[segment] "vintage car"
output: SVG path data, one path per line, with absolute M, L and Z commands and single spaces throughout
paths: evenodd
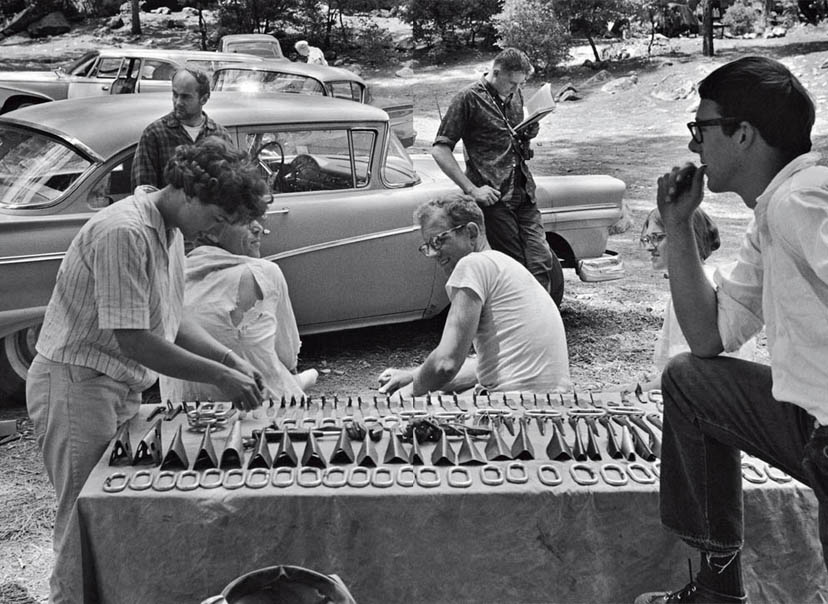
M 359 75 L 343 68 L 285 61 L 265 60 L 250 64 L 239 63 L 218 68 L 214 71 L 212 87 L 213 91 L 280 92 L 329 96 L 353 100 L 362 103 L 368 103 L 381 108 L 389 114 L 393 130 L 404 146 L 408 147 L 414 144 L 416 137 L 413 120 L 414 108 L 411 102 L 382 98 L 373 98 L 367 84 Z
M 239 53 L 249 54 L 271 59 L 285 59 L 278 39 L 269 34 L 259 33 L 249 33 L 247 34 L 230 34 L 222 36 L 219 41 L 218 48 L 218 52 Z
M 279 264 L 287 280 L 300 331 L 307 334 L 427 318 L 438 314 L 448 305 L 442 268 L 416 251 L 422 240 L 412 212 L 423 201 L 458 190 L 428 155 L 410 156 L 389 128 L 388 114 L 372 106 L 338 99 L 279 94 L 215 93 L 210 101 L 210 115 L 229 129 L 237 145 L 257 156 L 275 194 L 264 222 L 272 232 L 262 243 L 262 255 Z M 170 110 L 168 94 L 70 100 L 33 106 L 0 116 L 0 357 L 0 402 L 20 399 L 23 381 L 61 260 L 78 229 L 94 212 L 131 194 L 130 173 L 135 146 L 145 125 Z M 604 258 L 609 226 L 620 218 L 625 184 L 606 175 L 537 176 L 538 198 L 549 243 L 565 267 L 584 269 L 578 263 Z M 82 114 L 93 115 L 95 120 L 79 120 Z
M 112 48 L 87 52 L 64 69 L 60 68 L 52 71 L 12 71 L 0 72 L 0 114 L 25 106 L 62 99 L 116 94 L 166 91 L 171 89 L 170 81 L 175 71 L 184 66 L 192 66 L 210 74 L 219 66 L 227 63 L 256 61 L 261 59 L 253 55 L 183 50 L 169 50 L 138 48 Z

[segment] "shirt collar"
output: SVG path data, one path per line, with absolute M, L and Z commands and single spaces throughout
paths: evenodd
M 780 170 L 757 199 L 756 208 L 764 207 L 782 184 L 795 174 L 803 170 L 811 167 L 817 164 L 821 159 L 821 154 L 818 152 L 808 152 L 797 157 Z
M 136 206 L 141 215 L 143 223 L 156 231 L 161 242 L 168 247 L 174 236 L 175 232 L 175 228 L 168 228 L 158 207 L 149 199 L 149 195 L 159 189 L 149 185 L 140 185 L 135 189 L 134 194 L 136 201 Z
M 481 79 L 482 84 L 490 95 L 495 101 L 504 105 L 508 105 L 511 101 L 513 96 L 512 93 L 505 98 L 501 97 L 499 93 L 492 83 L 488 81 L 486 77 L 487 73 L 484 73 Z
M 168 127 L 173 128 L 184 127 L 180 120 L 175 116 L 174 112 L 171 112 L 162 118 L 164 123 Z M 202 125 L 210 132 L 214 131 L 217 128 L 215 123 L 206 113 L 202 111 L 202 115 L 204 119 Z

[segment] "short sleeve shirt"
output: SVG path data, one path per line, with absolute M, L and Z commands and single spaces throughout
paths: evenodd
M 459 140 L 463 141 L 466 160 L 466 176 L 477 186 L 488 185 L 500 191 L 503 199 L 511 199 L 514 193 L 515 171 L 520 170 L 523 175 L 524 186 L 529 200 L 535 200 L 535 183 L 526 163 L 517 155 L 507 123 L 513 128 L 524 119 L 522 92 L 518 91 L 504 102 L 500 100 L 497 91 L 483 78 L 459 92 L 452 100 L 440 124 L 434 144 L 444 144 L 453 150 Z

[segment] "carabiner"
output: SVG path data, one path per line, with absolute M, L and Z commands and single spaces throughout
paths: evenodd
M 415 418 L 424 417 L 428 415 L 427 411 L 420 409 L 401 409 L 398 414 L 404 419 L 411 419 Z
M 776 468 L 770 464 L 766 463 L 764 469 L 766 474 L 769 479 L 775 482 L 783 484 L 791 482 L 793 479 L 792 477 L 783 471 Z
M 168 470 L 163 470 L 158 473 L 153 481 L 152 486 L 153 490 L 160 492 L 165 492 L 174 489 L 176 485 L 176 473 Z
M 425 488 L 433 488 L 439 486 L 441 482 L 441 478 L 439 473 L 435 467 L 429 466 L 421 466 L 416 468 L 416 480 L 418 485 Z M 427 478 L 430 474 L 433 478 Z
M 114 472 L 105 479 L 103 485 L 103 491 L 109 493 L 115 493 L 123 491 L 129 482 L 125 473 L 123 472 Z
M 152 487 L 153 480 L 151 472 L 148 470 L 140 470 L 133 474 L 129 482 L 129 488 L 133 490 L 140 491 L 146 490 Z
M 343 467 L 333 466 L 323 470 L 322 485 L 331 488 L 339 488 L 347 484 L 347 472 Z M 338 474 L 341 475 L 341 479 L 334 479 L 333 477 Z
M 381 488 L 387 488 L 393 486 L 394 482 L 394 478 L 393 471 L 387 467 L 380 466 L 373 469 L 371 483 L 374 487 Z
M 323 417 L 319 422 L 319 428 L 323 429 L 328 428 L 338 428 L 339 426 L 337 418 L 333 417 Z
M 370 484 L 370 471 L 368 467 L 362 466 L 356 466 L 351 469 L 348 478 L 348 485 L 355 488 L 364 488 Z
M 505 475 L 505 479 L 509 482 L 515 484 L 523 484 L 528 482 L 528 473 L 525 465 L 520 462 L 512 462 L 507 465 Z
M 741 464 L 742 474 L 743 478 L 749 482 L 756 484 L 763 484 L 767 482 L 768 477 L 757 464 L 749 460 L 742 460 Z
M 657 459 L 651 463 L 652 469 L 653 472 L 656 477 L 660 477 L 661 459 Z
M 303 429 L 312 430 L 317 427 L 317 421 L 315 417 L 304 417 L 301 421 L 301 426 Z
M 463 466 L 455 466 L 448 469 L 447 480 L 449 486 L 455 488 L 469 488 L 472 484 L 472 478 L 467 467 Z
M 316 487 L 322 485 L 322 475 L 320 469 L 312 466 L 304 466 L 298 470 L 296 481 L 299 486 L 310 488 Z M 303 479 L 304 476 L 309 474 L 312 477 L 309 479 Z
M 208 468 L 202 472 L 199 482 L 199 487 L 206 489 L 213 489 L 221 486 L 223 481 L 223 470 L 216 468 Z M 215 476 L 215 479 L 210 479 Z
M 663 404 L 663 397 L 661 389 L 653 389 L 648 392 L 648 400 L 656 404 Z
M 284 488 L 292 486 L 295 480 L 295 468 L 291 467 L 282 466 L 273 468 L 272 477 L 271 482 L 273 486 L 280 488 Z
M 233 468 L 226 471 L 222 481 L 222 486 L 228 490 L 234 490 L 242 487 L 245 483 L 245 477 L 244 470 L 240 468 Z
M 584 486 L 589 486 L 597 484 L 599 476 L 594 467 L 585 463 L 578 462 L 569 467 L 569 471 L 572 478 L 577 484 Z M 579 471 L 584 473 L 588 476 L 586 478 L 579 474 Z
M 599 471 L 600 475 L 605 483 L 610 486 L 620 487 L 628 484 L 628 476 L 621 466 L 615 463 L 606 463 L 601 465 Z M 615 472 L 618 476 L 617 478 L 613 478 L 608 474 L 611 472 Z
M 396 478 L 397 483 L 399 486 L 408 488 L 413 487 L 416 483 L 416 473 L 414 467 L 411 465 L 403 465 L 398 468 Z
M 527 409 L 524 413 L 525 416 L 546 418 L 561 417 L 563 415 L 562 411 L 555 409 Z
M 258 489 L 263 488 L 269 484 L 270 480 L 270 468 L 256 467 L 258 468 L 248 469 L 245 481 L 245 487 L 253 489 Z
M 538 478 L 542 484 L 552 487 L 560 485 L 562 482 L 562 478 L 556 466 L 548 463 L 544 463 L 539 466 L 537 471 L 538 475 Z
M 480 478 L 482 483 L 489 486 L 498 486 L 504 484 L 504 476 L 503 472 L 499 466 L 492 464 L 487 464 L 480 467 Z M 493 477 L 488 476 L 488 474 L 493 474 Z
M 627 474 L 631 480 L 640 484 L 652 484 L 656 482 L 656 477 L 652 470 L 640 462 L 631 462 L 626 467 Z
M 175 484 L 176 489 L 183 491 L 191 491 L 197 489 L 199 486 L 200 478 L 198 472 L 191 470 L 185 470 L 178 474 Z M 188 479 L 191 481 L 188 483 Z
M 599 418 L 607 414 L 607 410 L 602 408 L 590 407 L 579 407 L 570 409 L 568 412 L 569 417 Z
M 643 416 L 645 414 L 645 410 L 641 407 L 636 405 L 616 405 L 607 408 L 607 413 L 611 415 Z
M 388 415 L 382 417 L 381 422 L 383 428 L 391 432 L 393 432 L 397 428 L 403 423 L 403 418 L 398 415 Z

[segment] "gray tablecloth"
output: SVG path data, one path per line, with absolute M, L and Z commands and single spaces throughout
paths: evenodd
M 687 556 L 696 564 L 696 553 L 663 530 L 658 519 L 658 486 L 631 482 L 624 487 L 576 485 L 567 469 L 573 462 L 558 463 L 564 483 L 550 488 L 538 480 L 537 467 L 548 462 L 545 451 L 552 427 L 542 436 L 533 422 L 529 431 L 537 459 L 526 462 L 528 482 L 485 486 L 479 479 L 480 467 L 469 467 L 473 485 L 459 489 L 446 484 L 447 467 L 438 468 L 443 480 L 438 487 L 278 487 L 192 490 L 103 492 L 104 480 L 118 470 L 130 475 L 138 468 L 112 468 L 108 451 L 90 477 L 77 503 L 77 519 L 82 545 L 82 586 L 86 602 L 176 604 L 201 601 L 240 575 L 260 567 L 289 563 L 340 576 L 359 603 L 631 602 L 638 593 L 661 588 L 678 588 L 687 581 Z M 810 490 L 795 482 L 783 484 L 770 481 L 763 484 L 745 483 L 746 541 L 742 565 L 751 602 L 825 602 L 828 591 L 817 533 L 817 504 Z M 149 426 L 145 411 L 131 422 L 131 441 L 134 448 Z M 163 446 L 165 452 L 179 423 L 186 425 L 184 415 L 163 424 Z M 202 435 L 183 431 L 190 465 L 194 459 Z M 241 423 L 244 436 L 268 421 L 247 419 Z M 219 456 L 228 430 L 213 434 Z M 335 438 L 319 441 L 326 456 L 333 450 Z M 376 447 L 380 455 L 385 451 L 386 436 Z M 508 445 L 515 438 L 501 430 Z M 573 432 L 567 424 L 567 439 L 572 443 Z M 294 443 L 300 457 L 305 444 Z M 429 461 L 432 445 L 423 448 Z

